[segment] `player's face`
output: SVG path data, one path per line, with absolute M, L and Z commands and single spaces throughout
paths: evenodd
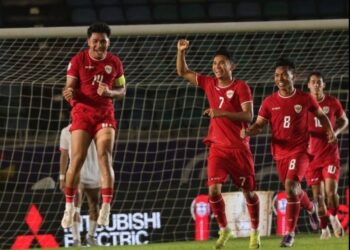
M 310 89 L 311 94 L 316 95 L 320 93 L 323 93 L 323 90 L 325 86 L 325 84 L 322 78 L 323 77 L 315 76 L 317 75 L 312 75 L 309 80 L 308 85 L 309 91 Z
M 214 73 L 216 78 L 223 80 L 231 79 L 232 77 L 232 71 L 234 68 L 234 66 L 225 56 L 221 55 L 216 55 L 213 60 L 212 69 Z
M 289 68 L 288 66 L 280 66 L 275 69 L 275 74 L 274 76 L 275 84 L 278 86 L 279 90 L 288 90 L 292 88 L 293 88 L 293 83 L 294 77 L 293 73 Z
M 90 56 L 94 57 L 92 58 L 100 59 L 104 58 L 107 52 L 108 47 L 110 42 L 108 36 L 104 33 L 92 33 L 91 37 L 89 38 L 88 39 L 88 43 Z

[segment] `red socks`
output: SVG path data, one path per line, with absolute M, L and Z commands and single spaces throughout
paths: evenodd
M 330 215 L 335 216 L 337 215 L 338 209 L 339 208 L 328 208 L 327 210 Z
M 319 216 L 320 222 L 320 227 L 321 229 L 325 229 L 327 227 L 329 220 L 329 218 L 327 214 L 325 215 Z
M 73 203 L 74 201 L 75 196 L 77 192 L 77 188 L 73 188 L 65 187 L 65 193 L 66 203 Z
M 220 228 L 225 228 L 227 225 L 227 220 L 225 212 L 225 204 L 223 198 L 221 194 L 220 194 L 216 196 L 209 196 L 209 201 L 211 208 L 212 211 L 215 216 L 215 217 Z
M 257 229 L 259 225 L 259 198 L 257 194 L 255 192 L 253 198 L 246 198 L 246 202 L 248 211 L 250 216 L 251 222 L 251 228 L 253 229 Z
M 299 196 L 300 203 L 301 207 L 308 211 L 309 212 L 311 212 L 313 208 L 313 204 L 310 200 L 307 194 L 303 189 L 302 192 Z
M 288 231 L 290 233 L 295 231 L 295 228 L 298 220 L 300 209 L 300 204 L 301 206 L 299 199 L 296 197 L 290 197 L 292 198 L 287 198 L 286 215 L 287 220 L 286 223 L 286 231 Z
M 103 203 L 111 203 L 113 195 L 113 189 L 111 188 L 101 188 L 102 200 Z

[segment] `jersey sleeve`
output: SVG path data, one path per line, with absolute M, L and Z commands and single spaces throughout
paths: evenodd
M 69 148 L 69 134 L 66 133 L 69 133 L 68 129 L 64 128 L 65 129 L 62 129 L 60 137 L 60 150 L 68 150 Z
M 123 76 L 124 74 L 123 64 L 122 64 L 121 60 L 117 57 L 115 57 L 116 64 L 117 70 L 116 76 L 115 79 L 117 79 Z
M 210 81 L 211 77 L 199 74 L 196 74 L 196 78 L 197 84 L 198 86 L 205 90 L 207 86 Z
M 344 112 L 345 112 L 342 106 L 342 105 L 338 99 L 334 98 L 334 103 L 335 113 L 334 113 L 336 118 L 341 118 L 339 117 L 343 116 Z
M 243 104 L 247 102 L 252 102 L 252 97 L 251 90 L 249 86 L 246 82 L 242 82 L 239 86 L 238 91 L 240 92 L 238 92 L 240 104 Z
M 269 120 L 271 116 L 271 114 L 268 107 L 268 101 L 266 98 L 262 103 L 259 109 L 258 116 L 259 116 L 267 120 Z
M 308 110 L 313 113 L 315 113 L 320 107 L 317 101 L 314 97 L 309 94 L 308 95 L 309 99 L 309 103 L 308 101 L 309 105 Z
M 79 59 L 78 55 L 77 55 L 73 57 L 69 63 L 67 69 L 67 77 L 70 77 L 78 79 L 79 77 Z

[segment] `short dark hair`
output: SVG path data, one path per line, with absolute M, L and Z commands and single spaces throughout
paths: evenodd
M 226 58 L 232 62 L 233 62 L 233 57 L 231 53 L 232 52 L 229 52 L 227 48 L 221 47 L 223 48 L 220 48 L 215 52 L 214 57 L 218 56 L 219 55 L 226 57 Z
M 281 57 L 276 61 L 275 66 L 275 70 L 278 67 L 287 67 L 294 72 L 295 68 L 295 65 L 293 61 L 286 57 L 283 56 Z
M 110 37 L 111 31 L 110 27 L 105 23 L 103 22 L 96 22 L 89 26 L 88 30 L 87 31 L 88 38 L 90 38 L 93 32 L 94 33 L 104 33 L 108 36 L 106 37 Z
M 307 84 L 309 82 L 312 76 L 316 76 L 322 79 L 323 81 L 324 79 L 324 77 L 322 73 L 318 71 L 313 71 L 308 75 L 307 80 Z

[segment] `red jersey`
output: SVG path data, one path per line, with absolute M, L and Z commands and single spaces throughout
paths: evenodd
M 70 62 L 67 69 L 67 76 L 78 79 L 78 85 L 74 97 L 70 102 L 73 107 L 76 105 L 80 106 L 82 105 L 91 107 L 95 109 L 114 110 L 112 99 L 100 96 L 97 94 L 98 82 L 100 81 L 107 84 L 110 89 L 112 89 L 114 80 L 123 75 L 123 66 L 120 59 L 115 55 L 110 52 L 109 51 L 104 59 L 98 60 L 89 56 L 89 48 L 85 50 L 80 52 L 73 57 Z
M 230 112 L 242 112 L 241 104 L 248 102 L 252 102 L 252 98 L 251 91 L 248 85 L 245 81 L 236 79 L 229 85 L 225 87 L 218 87 L 218 79 L 209 76 L 197 75 L 197 84 L 204 90 L 208 100 L 210 108 L 219 109 Z M 240 132 L 242 128 L 248 128 L 248 122 L 232 121 L 225 117 L 218 117 L 210 120 L 210 123 L 208 135 L 204 141 L 207 145 L 212 143 L 234 148 L 238 148 L 245 147 L 249 149 L 249 138 L 242 139 L 240 136 Z
M 310 134 L 309 149 L 309 153 L 314 156 L 314 161 L 320 162 L 324 162 L 327 158 L 336 159 L 340 159 L 338 147 L 338 144 L 332 144 L 328 143 L 327 135 L 318 118 L 311 114 L 310 113 L 309 120 L 309 128 Z M 333 128 L 335 127 L 337 118 L 340 118 L 344 113 L 342 106 L 337 98 L 327 95 L 322 99 L 322 100 L 318 102 L 323 111 L 328 117 L 330 121 Z
M 307 151 L 309 137 L 308 126 L 308 118 L 309 112 L 315 112 L 319 107 L 317 101 L 309 94 L 296 89 L 290 97 L 281 97 L 278 92 L 276 92 L 264 99 L 259 111 L 259 116 L 269 121 L 272 135 L 271 148 L 272 154 L 275 160 L 279 160 L 290 156 L 296 153 Z

